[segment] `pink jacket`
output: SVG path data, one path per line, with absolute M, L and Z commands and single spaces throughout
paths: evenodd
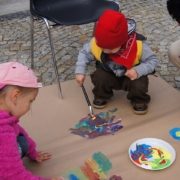
M 0 111 L 0 180 L 48 180 L 50 179 L 39 177 L 34 175 L 24 167 L 23 162 L 20 155 L 17 142 L 17 137 L 20 133 L 24 135 L 24 136 L 27 140 L 29 148 L 28 153 L 28 157 L 33 160 L 36 158 L 37 154 L 35 142 L 31 139 L 22 127 L 18 124 L 19 120 L 15 117 L 4 111 Z

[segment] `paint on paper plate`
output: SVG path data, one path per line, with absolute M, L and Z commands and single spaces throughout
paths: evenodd
M 135 151 L 131 151 L 131 156 L 135 163 L 139 164 L 141 167 L 141 165 L 150 166 L 148 167 L 154 170 L 158 169 L 162 169 L 170 165 L 171 161 L 171 154 L 167 151 L 164 149 L 160 147 L 153 147 L 149 145 L 145 144 L 140 144 L 142 145 L 136 145 L 136 149 Z
M 129 156 L 132 162 L 138 166 L 145 169 L 154 170 L 159 170 L 164 169 L 168 167 L 175 161 L 176 155 L 175 149 L 168 143 L 165 141 L 160 139 L 154 138 L 143 138 L 145 139 L 140 139 L 131 144 L 131 145 L 129 149 Z

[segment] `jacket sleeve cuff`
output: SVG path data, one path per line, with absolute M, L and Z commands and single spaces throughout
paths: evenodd
M 76 74 L 85 74 L 86 69 L 85 66 L 76 66 L 75 73 Z
M 144 75 L 148 75 L 145 73 L 147 71 L 143 68 L 138 66 L 135 66 L 134 68 L 136 71 L 138 75 L 138 79 L 139 78 Z

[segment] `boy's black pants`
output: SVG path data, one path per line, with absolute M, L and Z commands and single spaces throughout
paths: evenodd
M 130 80 L 129 78 L 125 76 L 121 77 L 116 77 L 113 73 L 109 72 L 106 71 L 100 68 L 98 68 L 92 75 L 91 73 L 91 78 L 92 82 L 94 85 L 93 91 L 95 98 L 106 99 L 108 99 L 112 97 L 113 95 L 113 90 L 124 90 L 128 92 L 127 97 L 131 102 L 144 103 L 149 103 L 150 99 L 150 96 L 147 94 L 148 90 L 148 85 L 149 83 L 148 78 L 147 76 L 143 76 L 138 79 L 134 80 Z

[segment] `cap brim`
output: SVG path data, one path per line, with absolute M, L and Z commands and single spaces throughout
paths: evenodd
M 24 87 L 31 88 L 39 88 L 43 87 L 42 83 L 37 83 L 37 85 L 35 86 L 27 86 L 20 84 L 16 83 L 6 84 L 0 83 L 0 90 L 6 86 L 7 85 L 12 85 Z
M 43 87 L 42 83 L 38 83 L 37 87 L 39 88 Z

